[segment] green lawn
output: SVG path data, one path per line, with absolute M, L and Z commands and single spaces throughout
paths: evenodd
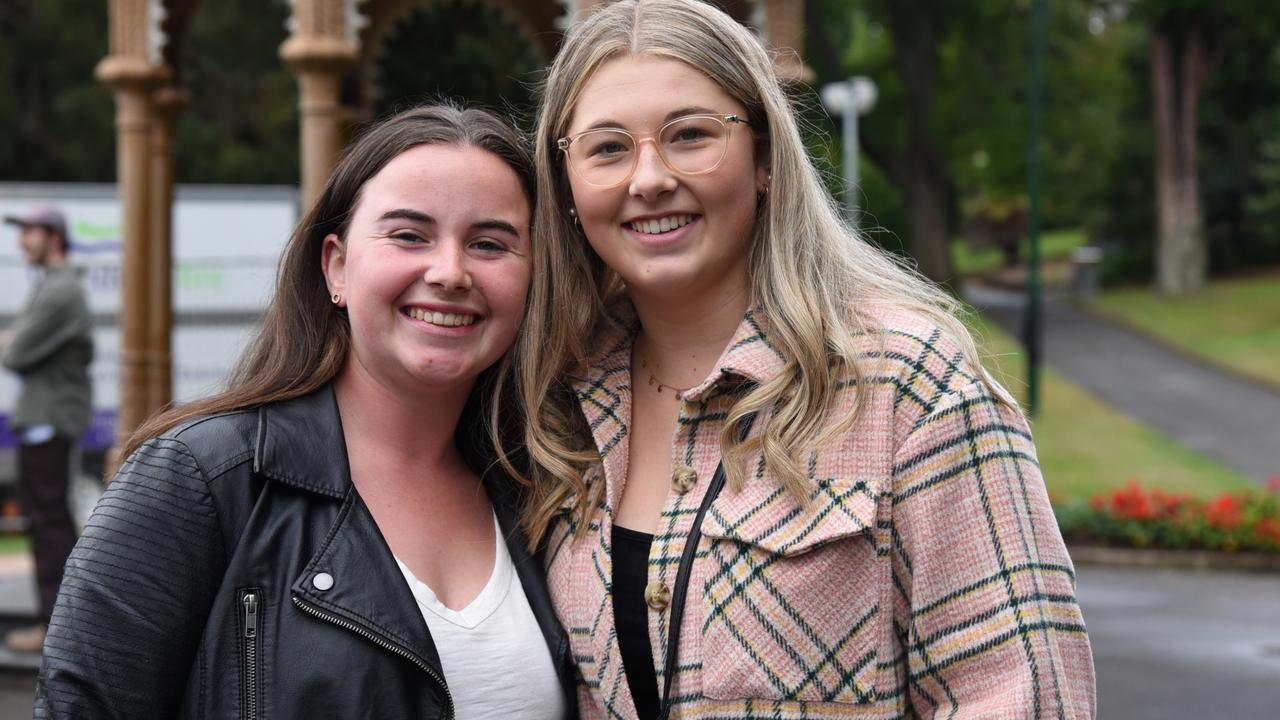
M 4 555 L 18 553 L 26 553 L 30 551 L 30 540 L 24 535 L 0 535 L 0 555 Z
M 1207 497 L 1223 491 L 1247 490 L 1256 486 L 1246 478 L 1199 453 L 1182 447 L 1156 431 L 1110 408 L 1079 387 L 1046 369 L 1041 376 L 1041 413 L 1032 423 L 1038 454 L 1049 491 L 1056 500 L 1080 498 L 1121 487 L 1131 478 L 1146 486 Z M 969 324 L 976 330 L 987 367 L 1023 403 L 1027 395 L 1025 358 L 1019 345 L 997 328 L 975 315 Z
M 1201 292 L 1186 297 L 1166 297 L 1157 295 L 1149 289 L 1126 289 L 1104 292 L 1090 305 L 1094 310 L 1132 325 L 1177 347 L 1243 374 L 1280 387 L 1280 274 L 1260 277 L 1215 281 Z
M 975 275 L 1000 269 L 1002 257 L 998 249 L 991 247 L 972 248 L 966 240 L 959 240 L 951 244 L 956 273 L 961 276 Z M 1041 236 L 1041 254 L 1043 261 L 1049 262 L 1067 259 L 1075 248 L 1085 244 L 1085 233 L 1081 229 L 1067 229 L 1043 232 Z M 1021 257 L 1025 259 L 1027 254 L 1027 240 L 1022 240 Z

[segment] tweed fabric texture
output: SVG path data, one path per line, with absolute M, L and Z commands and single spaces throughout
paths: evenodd
M 692 570 L 672 693 L 674 718 L 1083 718 L 1095 715 L 1093 660 L 1075 592 L 1075 575 L 1052 514 L 1027 425 L 1018 410 L 996 401 L 939 327 L 910 313 L 884 311 L 877 318 L 880 329 L 857 339 L 866 368 L 857 390 L 863 409 L 857 422 L 806 459 L 814 489 L 810 506 L 802 508 L 765 470 L 759 457 L 748 459 L 748 483 L 739 493 L 728 488 L 709 506 Z M 573 538 L 577 523 L 567 510 L 552 526 L 547 555 L 550 590 L 578 667 L 583 718 L 634 718 L 635 711 L 621 662 L 612 612 L 610 546 L 613 515 L 627 476 L 631 332 L 616 329 L 599 339 L 600 355 L 574 387 L 602 460 L 588 472 L 588 483 L 605 483 L 604 499 L 580 541 Z M 649 581 L 674 586 L 683 545 L 717 464 L 724 417 L 748 383 L 763 383 L 784 370 L 785 362 L 769 341 L 766 322 L 749 311 L 708 379 L 684 394 L 672 456 L 673 468 L 691 467 L 698 478 L 692 490 L 667 496 L 649 559 Z M 667 610 L 651 610 L 649 633 L 660 688 L 670 619 Z M 843 379 L 837 411 L 852 408 L 854 382 Z

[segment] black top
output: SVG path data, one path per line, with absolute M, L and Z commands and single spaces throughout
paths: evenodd
M 648 633 L 648 620 L 649 610 L 644 597 L 648 571 L 648 556 L 653 539 L 653 535 L 613 525 L 612 538 L 612 572 L 615 625 L 624 669 L 640 720 L 652 720 L 658 716 L 659 699 L 655 668 Z

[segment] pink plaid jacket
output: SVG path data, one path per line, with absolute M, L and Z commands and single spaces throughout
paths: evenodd
M 749 482 L 739 494 L 726 487 L 707 512 L 689 585 L 673 688 L 673 718 L 1086 718 L 1095 715 L 1092 655 L 1074 591 L 1074 572 L 1052 514 L 1027 425 L 1017 410 L 996 402 L 938 328 L 910 314 L 884 315 L 883 332 L 860 339 L 868 361 L 881 360 L 862 382 L 863 419 L 807 461 L 816 488 L 810 508 L 802 510 L 753 459 Z M 578 667 L 582 718 L 635 718 L 635 710 L 620 658 L 612 612 L 610 545 L 613 512 L 627 476 L 631 334 L 617 331 L 598 341 L 603 351 L 575 388 L 602 459 L 589 473 L 589 483 L 605 482 L 605 497 L 581 542 L 572 539 L 576 521 L 567 514 L 553 525 L 547 553 L 550 590 Z M 692 489 L 674 482 L 649 556 L 649 581 L 673 587 L 685 538 L 720 457 L 718 442 L 723 417 L 747 381 L 764 382 L 783 369 L 783 359 L 769 343 L 766 326 L 749 312 L 708 380 L 685 394 L 672 457 L 677 476 L 697 475 Z M 669 619 L 667 608 L 650 611 L 649 635 L 661 688 Z

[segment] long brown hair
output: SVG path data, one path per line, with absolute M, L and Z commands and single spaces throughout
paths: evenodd
M 473 147 L 493 153 L 515 171 L 532 209 L 534 201 L 534 170 L 526 141 L 507 123 L 485 110 L 438 104 L 411 108 L 368 127 L 346 151 L 314 204 L 297 225 L 288 242 L 278 267 L 275 291 L 259 328 L 229 375 L 225 390 L 215 395 L 166 410 L 149 419 L 133 433 L 125 448 L 125 457 L 146 441 L 191 418 L 245 409 L 306 395 L 332 381 L 342 370 L 350 350 L 351 338 L 347 314 L 332 303 L 321 267 L 321 250 L 324 238 L 333 232 L 345 242 L 348 226 L 365 184 L 395 157 L 418 145 L 449 145 Z M 490 372 L 500 377 L 511 371 L 509 352 Z M 484 377 L 476 386 L 478 393 L 502 385 Z M 492 430 L 497 428 L 497 402 L 489 404 Z

